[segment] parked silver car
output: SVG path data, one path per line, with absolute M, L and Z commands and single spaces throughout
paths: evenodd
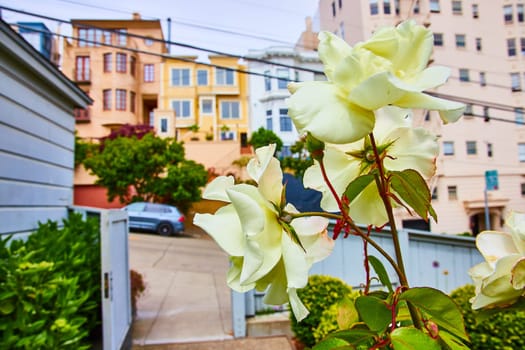
M 170 205 L 144 202 L 135 202 L 124 207 L 123 210 L 127 210 L 129 217 L 129 226 L 130 230 L 141 230 L 154 231 L 161 235 L 169 236 L 175 233 L 182 233 L 184 230 L 184 224 L 185 216 L 175 207 Z

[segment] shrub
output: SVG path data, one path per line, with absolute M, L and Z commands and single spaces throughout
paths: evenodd
M 8 244 L 10 237 L 0 242 L 0 348 L 19 349 L 80 349 L 89 348 L 85 344 L 85 339 L 101 322 L 100 277 L 100 253 L 98 219 L 83 221 L 80 215 L 74 213 L 68 220 L 64 220 L 62 229 L 55 221 L 40 224 L 38 230 L 25 241 L 15 240 Z
M 307 346 L 312 346 L 317 342 L 314 336 L 314 332 L 319 326 L 323 313 L 334 304 L 340 301 L 343 297 L 348 296 L 351 292 L 351 287 L 340 279 L 328 276 L 314 275 L 309 277 L 308 283 L 306 287 L 298 290 L 298 295 L 306 307 L 310 312 L 308 316 L 299 323 L 291 312 L 291 324 L 292 330 L 298 339 Z
M 146 287 L 143 278 L 142 274 L 134 270 L 130 270 L 130 276 L 131 298 L 132 314 L 135 318 L 137 310 L 137 302 L 139 298 L 143 293 Z
M 462 311 L 465 321 L 466 330 L 471 339 L 473 350 L 506 350 L 525 349 L 525 339 L 523 336 L 523 326 L 525 323 L 525 311 L 508 311 L 496 313 L 482 322 L 476 323 L 475 314 L 471 308 L 470 298 L 474 297 L 474 286 L 467 285 L 452 291 L 451 296 L 458 305 Z

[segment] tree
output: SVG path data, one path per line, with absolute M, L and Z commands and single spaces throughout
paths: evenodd
M 135 201 L 154 201 L 174 204 L 179 206 L 181 210 L 187 209 L 191 203 L 200 199 L 201 189 L 207 182 L 207 172 L 203 166 L 184 158 L 184 149 L 182 144 L 172 139 L 165 139 L 157 137 L 151 133 L 145 133 L 140 139 L 135 135 L 128 137 L 122 135 L 112 139 L 106 137 L 100 151 L 85 160 L 83 165 L 97 177 L 96 183 L 108 189 L 108 201 L 118 197 L 121 203 L 127 203 Z
M 313 160 L 310 156 L 306 149 L 305 141 L 299 140 L 290 147 L 293 156 L 284 157 L 281 161 L 281 166 L 283 169 L 283 171 L 291 170 L 296 178 L 302 179 L 305 171 L 309 167 L 313 164 Z
M 274 143 L 276 144 L 276 152 L 280 151 L 283 145 L 282 140 L 272 131 L 261 127 L 253 133 L 248 143 L 255 149 Z

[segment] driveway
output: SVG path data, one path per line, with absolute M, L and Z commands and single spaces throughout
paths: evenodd
M 145 293 L 138 300 L 136 320 L 134 320 L 132 337 L 134 345 L 201 342 L 232 339 L 232 333 L 230 291 L 226 284 L 226 274 L 228 267 L 228 259 L 226 254 L 220 250 L 214 241 L 206 237 L 197 235 L 177 237 L 163 237 L 152 234 L 139 234 L 133 233 L 129 235 L 130 267 L 142 274 L 146 285 Z

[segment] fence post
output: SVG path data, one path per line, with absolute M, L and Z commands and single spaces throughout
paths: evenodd
M 232 325 L 234 338 L 246 337 L 246 312 L 245 293 L 241 293 L 231 290 L 232 319 Z

